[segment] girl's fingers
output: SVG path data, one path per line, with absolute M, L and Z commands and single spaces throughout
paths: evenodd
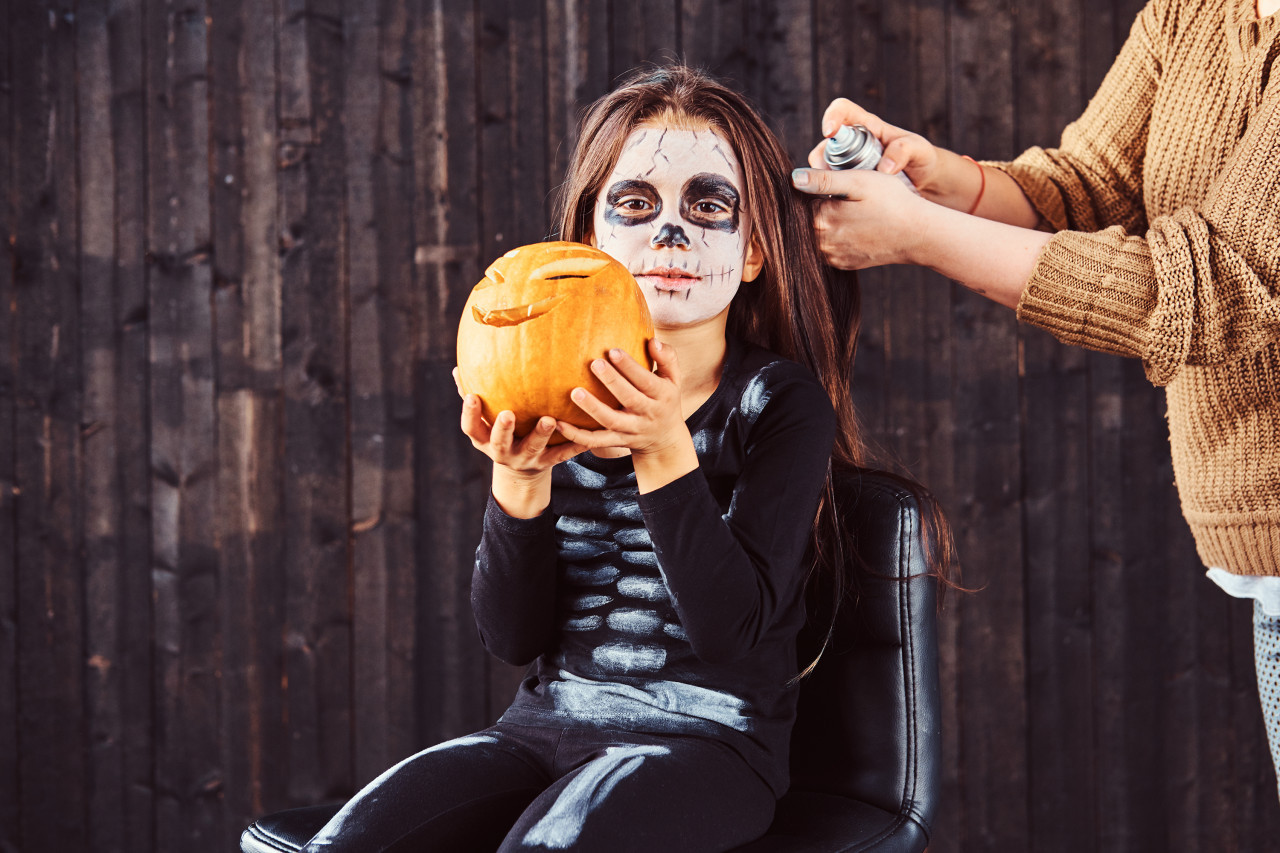
M 465 398 L 466 396 L 462 390 L 459 378 L 459 369 L 456 365 L 452 371 L 452 377 L 459 395 L 461 397 Z
M 630 381 L 622 375 L 616 367 L 603 359 L 594 359 L 591 363 L 590 368 L 595 375 L 614 396 L 624 408 L 633 408 L 643 404 L 647 396 Z
M 652 376 L 667 380 L 679 386 L 680 375 L 677 355 L 674 347 L 662 343 L 655 338 L 649 342 L 649 353 L 655 364 L 655 372 Z M 653 390 L 657 392 L 657 382 Z
M 544 460 L 550 465 L 555 465 L 572 458 L 589 449 L 585 445 L 570 441 L 548 448 L 544 454 Z
M 536 423 L 533 429 L 521 440 L 520 451 L 525 456 L 535 457 L 543 452 L 556 427 L 555 419 L 544 415 Z
M 627 414 L 616 410 L 605 404 L 584 388 L 575 388 L 571 393 L 571 398 L 575 404 L 604 428 L 608 430 L 619 429 L 626 422 Z M 570 435 L 566 434 L 566 438 L 572 441 L 578 440 Z
M 661 388 L 660 382 L 655 374 L 637 361 L 628 353 L 619 349 L 611 349 L 608 354 L 609 359 L 622 378 L 629 383 L 642 394 L 650 398 L 654 397 Z M 651 358 L 654 352 L 653 346 L 658 343 L 655 339 L 650 341 L 649 348 Z
M 584 429 L 564 421 L 559 421 L 556 426 L 569 442 L 583 449 L 624 446 L 626 439 L 621 434 L 608 429 L 594 430 Z
M 475 395 L 466 395 L 464 398 L 461 417 L 461 427 L 463 432 L 478 446 L 487 442 L 490 438 L 491 433 L 489 428 L 482 418 L 479 398 Z
M 497 415 L 490 436 L 490 442 L 498 452 L 505 454 L 510 453 L 514 437 L 515 417 L 511 411 L 504 410 Z

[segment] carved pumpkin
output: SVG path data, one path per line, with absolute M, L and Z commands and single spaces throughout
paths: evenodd
M 491 424 L 499 411 L 510 410 L 516 415 L 515 435 L 525 436 L 543 414 L 592 430 L 600 426 L 570 399 L 571 389 L 581 386 L 615 409 L 620 404 L 588 368 L 591 360 L 605 357 L 608 348 L 621 348 L 642 364 L 652 366 L 645 343 L 653 336 L 653 325 L 645 298 L 628 269 L 608 255 L 589 246 L 571 242 L 545 242 L 515 248 L 496 260 L 472 291 L 462 313 L 457 342 L 458 381 L 464 393 L 475 393 L 481 400 L 483 416 Z M 565 440 L 556 432 L 552 444 Z

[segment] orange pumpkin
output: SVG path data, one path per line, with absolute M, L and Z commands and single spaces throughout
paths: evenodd
M 515 248 L 496 260 L 472 291 L 462 313 L 457 342 L 457 361 L 461 390 L 479 396 L 484 418 L 491 424 L 499 411 L 510 410 L 516 415 L 516 436 L 526 435 L 545 414 L 584 428 L 600 428 L 568 396 L 574 387 L 584 387 L 609 406 L 618 407 L 618 402 L 588 368 L 592 359 L 605 357 L 609 348 L 623 349 L 639 362 L 652 367 L 646 344 L 653 335 L 653 325 L 645 298 L 628 269 L 607 254 L 589 246 L 571 242 L 545 242 Z M 553 443 L 565 440 L 556 432 Z

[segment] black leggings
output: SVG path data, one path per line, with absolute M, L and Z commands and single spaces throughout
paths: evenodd
M 729 850 L 763 835 L 772 820 L 776 800 L 771 790 L 737 753 L 717 741 L 695 737 L 646 735 L 612 730 L 547 728 L 499 723 L 490 729 L 432 747 L 399 763 L 364 788 L 303 848 L 306 853 L 355 853 L 425 851 L 508 853 L 520 850 L 699 853 Z

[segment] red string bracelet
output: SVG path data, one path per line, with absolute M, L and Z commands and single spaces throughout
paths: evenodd
M 977 209 L 982 199 L 985 189 L 985 169 L 971 157 L 968 155 L 961 155 L 963 159 L 967 160 L 979 168 L 981 179 L 980 188 L 978 194 L 969 210 L 967 211 L 967 215 L 973 215 Z

